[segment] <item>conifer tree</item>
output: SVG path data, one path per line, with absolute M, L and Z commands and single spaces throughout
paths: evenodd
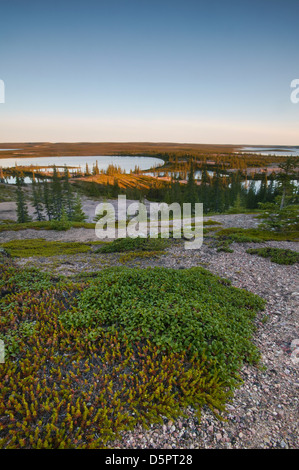
M 246 203 L 246 207 L 249 209 L 255 209 L 257 206 L 257 202 L 255 186 L 255 181 L 252 180 L 249 185 L 249 188 L 247 192 Z
M 266 202 L 267 190 L 267 180 L 265 176 L 265 174 L 263 174 L 262 177 L 260 187 L 257 193 L 257 198 L 258 202 Z
M 194 204 L 199 201 L 198 200 L 197 190 L 197 186 L 194 179 L 194 174 L 193 161 L 191 161 L 190 170 L 188 177 L 186 191 L 186 202 L 188 202 L 192 204 L 192 209 L 194 209 Z
M 89 170 L 88 164 L 86 162 L 85 176 L 90 176 L 91 174 Z
M 52 218 L 56 220 L 60 220 L 62 211 L 63 204 L 63 200 L 61 182 L 57 172 L 56 166 L 54 164 L 53 171 L 53 176 L 51 188 L 51 194 L 53 210 L 53 216 Z
M 100 171 L 99 173 L 98 162 L 97 160 L 96 163 L 93 167 L 92 174 L 95 175 L 99 175 Z
M 201 183 L 199 189 L 199 200 L 203 205 L 203 209 L 204 213 L 205 213 L 209 212 L 210 208 L 209 204 L 210 202 L 209 194 L 210 186 L 209 188 L 210 178 L 207 169 L 206 165 L 206 161 L 204 159 L 202 166 Z
M 21 177 L 17 176 L 16 178 L 17 192 L 16 190 L 17 202 L 17 219 L 18 223 L 25 223 L 30 221 L 31 219 L 29 215 L 28 210 L 25 199 L 25 196 L 22 188 L 23 180 Z
M 244 211 L 244 208 L 242 200 L 241 195 L 242 194 L 238 193 L 233 205 L 231 208 L 229 212 L 232 213 L 236 213 L 234 214 L 240 213 Z
M 220 171 L 218 165 L 217 165 L 212 181 L 212 186 L 211 190 L 212 194 L 212 202 L 213 208 L 212 210 L 216 212 L 221 212 L 223 209 L 223 202 L 222 195 L 223 197 L 222 190 L 222 180 L 220 175 Z
M 72 217 L 74 209 L 74 196 L 72 187 L 69 181 L 69 171 L 67 167 L 65 165 L 64 172 L 63 193 L 62 200 L 62 204 L 65 208 L 65 210 L 70 221 Z
M 278 166 L 282 170 L 278 176 L 279 185 L 281 193 L 280 210 L 281 210 L 289 203 L 295 202 L 296 197 L 297 189 L 292 180 L 298 178 L 299 155 L 298 157 L 287 157 L 285 161 Z
M 38 221 L 41 221 L 45 219 L 44 217 L 43 210 L 43 200 L 42 195 L 40 182 L 36 183 L 36 179 L 33 179 L 32 182 L 33 200 L 33 204 L 35 209 L 34 213 Z
M 43 184 L 43 201 L 45 208 L 46 213 L 49 221 L 53 219 L 54 212 L 52 196 L 52 191 L 50 191 L 49 184 L 47 181 L 44 181 Z
M 81 200 L 79 194 L 77 194 L 75 200 L 73 208 L 73 211 L 71 220 L 74 221 L 79 222 L 83 222 L 85 221 L 87 217 L 84 212 L 82 208 L 82 205 Z

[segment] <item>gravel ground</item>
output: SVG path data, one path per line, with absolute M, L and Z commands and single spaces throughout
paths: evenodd
M 84 242 L 100 240 L 96 237 L 94 229 L 78 228 L 72 228 L 66 231 L 40 230 L 29 229 L 16 231 L 6 231 L 0 232 L 0 244 L 15 239 L 40 238 L 43 238 L 49 241 L 79 241 Z M 214 220 L 220 222 L 225 227 L 239 227 L 250 228 L 257 227 L 260 222 L 254 215 L 242 214 L 235 214 L 231 215 L 220 215 L 208 217 L 204 217 L 204 220 Z
M 270 260 L 246 253 L 247 248 L 263 246 L 286 248 L 299 251 L 299 244 L 294 242 L 277 242 L 233 244 L 233 253 L 217 252 L 213 244 L 213 239 L 206 237 L 200 250 L 185 250 L 182 242 L 174 243 L 166 254 L 154 260 L 142 260 L 139 265 L 143 267 L 154 265 L 175 268 L 188 268 L 194 266 L 202 266 L 214 273 L 231 280 L 233 286 L 246 289 L 267 299 L 266 309 L 257 316 L 256 323 L 257 328 L 254 339 L 262 355 L 262 359 L 260 368 L 245 365 L 240 373 L 244 383 L 235 393 L 224 414 L 225 421 L 219 421 L 208 409 L 204 409 L 199 423 L 192 408 L 186 409 L 187 417 L 172 421 L 165 419 L 163 425 L 152 425 L 148 431 L 138 427 L 133 431 L 123 432 L 119 440 L 110 443 L 110 448 L 149 449 L 200 449 L 233 448 L 237 449 L 270 448 L 299 448 L 298 424 L 299 420 L 298 392 L 299 384 L 299 316 L 299 264 L 289 266 L 274 264 Z M 105 261 L 109 264 L 118 264 L 118 257 L 114 254 L 100 255 L 88 254 L 72 256 L 71 262 L 55 261 L 57 270 L 65 274 L 71 274 L 75 272 L 101 269 Z M 11 239 L 36 237 L 51 240 L 95 240 L 94 231 L 85 229 L 74 229 L 67 232 L 38 231 L 6 232 L 0 233 L 0 243 Z M 250 215 L 220 215 L 207 218 L 221 222 L 224 227 L 253 227 L 259 225 L 259 220 Z M 45 259 L 36 260 L 37 265 L 45 265 Z M 25 262 L 31 264 L 34 259 L 30 259 Z M 24 264 L 25 260 L 19 260 L 20 264 Z

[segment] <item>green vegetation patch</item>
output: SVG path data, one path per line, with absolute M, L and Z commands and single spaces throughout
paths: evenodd
M 5 231 L 17 231 L 30 229 L 39 230 L 66 230 L 72 228 L 80 228 L 95 229 L 95 223 L 80 222 L 68 221 L 68 224 L 64 226 L 64 224 L 59 221 L 33 221 L 22 223 L 18 223 L 14 221 L 8 220 L 2 220 L 0 223 L 0 232 Z
M 174 419 L 183 414 L 186 407 L 191 406 L 197 410 L 199 419 L 201 407 L 208 406 L 219 418 L 233 393 L 233 387 L 240 384 L 238 369 L 244 360 L 255 362 L 258 358 L 258 352 L 251 342 L 254 314 L 265 305 L 262 299 L 248 292 L 231 287 L 228 281 L 217 277 L 200 268 L 185 270 L 115 268 L 102 271 L 99 275 L 72 282 L 66 278 L 56 279 L 48 274 L 16 267 L 11 259 L 0 261 L 0 335 L 5 347 L 5 361 L 0 368 L 0 448 L 113 448 L 113 442 L 121 431 L 131 429 L 138 424 L 145 426 L 162 421 L 162 417 Z
M 285 206 L 281 209 L 277 203 L 268 203 L 260 204 L 260 207 L 264 210 L 260 217 L 264 220 L 260 227 L 262 227 L 274 230 L 278 232 L 284 232 L 286 229 L 288 232 L 295 231 L 299 231 L 299 204 L 292 204 Z
M 292 265 L 299 262 L 299 253 L 288 249 L 272 248 L 261 248 L 257 249 L 248 249 L 246 253 L 252 254 L 256 254 L 259 256 L 266 258 L 270 258 L 272 262 L 279 264 L 288 265 Z
M 25 268 L 21 270 L 16 270 L 14 266 L 11 266 L 4 269 L 0 279 L 0 298 L 10 292 L 33 291 L 31 290 L 38 291 L 44 289 L 48 289 L 54 285 L 54 281 L 57 282 L 57 278 L 53 278 L 50 274 L 40 271 L 35 268 Z M 0 267 L 4 267 L 1 263 Z
M 226 228 L 218 231 L 215 235 L 216 241 L 217 251 L 232 252 L 234 251 L 229 247 L 233 242 L 240 243 L 258 243 L 266 241 L 299 241 L 299 231 L 289 231 L 279 232 L 272 230 L 268 230 L 260 228 L 251 229 L 237 228 Z
M 189 349 L 191 353 L 204 354 L 217 365 L 217 373 L 221 373 L 221 378 L 229 383 L 233 382 L 234 375 L 244 360 L 253 360 L 257 358 L 257 352 L 250 340 L 253 330 L 252 320 L 257 310 L 263 308 L 264 301 L 251 293 L 229 286 L 227 281 L 221 279 L 200 268 L 193 268 L 189 270 L 180 270 L 160 268 L 150 268 L 141 270 L 125 268 L 103 270 L 92 282 L 79 298 L 78 306 L 66 313 L 63 317 L 64 324 L 76 328 L 94 328 L 100 335 L 102 331 L 117 332 L 121 335 L 125 334 L 132 343 L 145 338 L 151 341 L 162 351 L 182 352 Z
M 98 249 L 97 252 L 106 253 L 119 253 L 135 251 L 161 251 L 165 249 L 168 245 L 168 240 L 159 238 L 154 239 L 154 238 L 137 237 L 135 238 L 120 238 L 106 244 Z
M 203 223 L 203 225 L 208 225 L 208 226 L 212 225 L 216 225 L 218 226 L 223 224 L 219 222 L 212 219 L 207 219 L 209 220 L 204 220 Z
M 20 240 L 12 240 L 8 242 L 2 244 L 2 246 L 12 257 L 25 258 L 34 256 L 47 257 L 61 255 L 70 255 L 80 253 L 89 252 L 92 248 L 88 244 L 79 242 L 69 242 L 47 241 L 43 239 L 22 239 Z
M 221 239 L 228 238 L 234 241 L 239 242 L 237 241 L 243 242 L 244 240 L 253 242 L 258 241 L 258 242 L 271 240 L 276 241 L 299 241 L 299 231 L 289 231 L 277 232 L 273 230 L 267 230 L 259 228 L 250 229 L 238 228 L 234 228 L 230 228 L 222 229 L 217 233 L 217 237 Z

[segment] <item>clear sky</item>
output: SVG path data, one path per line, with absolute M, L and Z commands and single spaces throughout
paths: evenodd
M 0 105 L 0 142 L 37 141 L 65 142 L 84 141 L 131 141 L 299 145 L 299 105 L 291 102 L 291 81 L 299 77 L 299 0 L 72 0 L 0 0 L 0 78 L 5 82 L 5 103 Z

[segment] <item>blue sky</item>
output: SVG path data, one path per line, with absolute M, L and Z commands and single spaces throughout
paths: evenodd
M 299 105 L 290 101 L 290 82 L 299 76 L 299 0 L 216 0 L 198 1 L 138 0 L 76 1 L 2 0 L 0 4 L 0 78 L 5 82 L 5 103 L 0 105 L 0 142 L 38 141 L 132 141 L 299 145 Z

